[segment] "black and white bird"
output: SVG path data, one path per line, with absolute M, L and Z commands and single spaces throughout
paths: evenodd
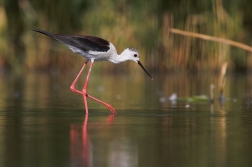
M 93 97 L 87 94 L 87 87 L 92 67 L 94 62 L 99 61 L 109 61 L 113 63 L 120 63 L 129 60 L 131 60 L 139 64 L 149 77 L 152 78 L 150 74 L 146 70 L 140 62 L 140 56 L 136 49 L 132 48 L 126 48 L 119 56 L 114 45 L 110 42 L 106 40 L 99 37 L 83 35 L 64 35 L 56 34 L 37 29 L 32 29 L 32 30 L 43 34 L 51 37 L 59 41 L 68 46 L 73 52 L 81 55 L 86 58 L 83 66 L 75 79 L 70 87 L 72 91 L 83 95 L 85 108 L 86 110 L 86 115 L 88 112 L 87 97 L 92 99 L 104 105 L 114 114 L 116 113 L 115 109 L 111 105 Z M 76 82 L 77 82 L 86 65 L 90 60 L 90 66 L 84 86 L 82 91 L 75 89 Z

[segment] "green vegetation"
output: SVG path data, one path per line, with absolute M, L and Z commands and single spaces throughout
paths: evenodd
M 187 71 L 218 70 L 223 63 L 228 62 L 229 68 L 238 71 L 245 71 L 252 68 L 251 53 L 247 51 L 224 44 L 173 34 L 168 31 L 171 27 L 190 32 L 194 32 L 208 35 L 232 40 L 249 45 L 251 44 L 252 20 L 251 1 L 243 0 L 239 1 L 235 0 L 204 0 L 198 1 L 190 0 L 170 1 L 158 0 L 154 1 L 132 0 L 123 0 L 119 1 L 107 0 L 102 1 L 94 0 L 88 0 L 84 1 L 80 0 L 66 1 L 56 0 L 52 1 L 48 0 L 43 1 L 27 0 L 6 0 L 0 3 L 0 69 L 12 69 L 17 71 L 24 70 L 45 70 L 57 68 L 64 69 L 80 68 L 83 62 L 81 57 L 75 56 L 65 47 L 51 39 L 35 33 L 29 30 L 34 27 L 57 33 L 68 34 L 86 34 L 100 36 L 112 42 L 116 46 L 119 53 L 126 47 L 135 47 L 140 53 L 143 64 L 150 70 L 164 73 L 168 71 L 187 70 Z M 104 72 L 116 72 L 126 69 L 136 67 L 134 63 L 124 63 L 120 66 L 112 66 L 108 63 L 99 63 L 96 70 Z

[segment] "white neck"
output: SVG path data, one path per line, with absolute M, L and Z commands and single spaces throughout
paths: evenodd
M 112 59 L 108 60 L 114 63 L 119 63 L 123 62 L 127 60 L 129 60 L 128 55 L 126 50 L 124 50 L 119 56 L 117 53 L 110 58 Z

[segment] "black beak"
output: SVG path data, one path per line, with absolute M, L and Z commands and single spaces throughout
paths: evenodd
M 146 70 L 143 66 L 140 61 L 137 61 L 137 62 L 142 68 L 151 79 L 153 79 L 151 76 Z

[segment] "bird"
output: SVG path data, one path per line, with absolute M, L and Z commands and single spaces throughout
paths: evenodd
M 111 105 L 100 100 L 88 94 L 87 93 L 87 88 L 90 75 L 94 62 L 105 61 L 109 61 L 116 64 L 129 60 L 136 62 L 145 72 L 153 81 L 153 79 L 151 76 L 140 62 L 140 55 L 138 51 L 134 48 L 126 48 L 122 53 L 118 55 L 117 51 L 114 45 L 110 42 L 102 38 L 94 36 L 84 35 L 69 35 L 57 34 L 49 32 L 35 28 L 31 29 L 32 30 L 50 37 L 66 45 L 72 52 L 80 55 L 86 58 L 80 71 L 74 80 L 70 87 L 70 90 L 83 96 L 86 114 L 88 114 L 88 108 L 87 97 L 95 101 L 104 105 L 110 110 L 112 114 L 116 114 L 115 109 Z M 82 91 L 75 89 L 75 86 L 86 65 L 87 65 L 90 60 L 90 65 L 84 85 Z

